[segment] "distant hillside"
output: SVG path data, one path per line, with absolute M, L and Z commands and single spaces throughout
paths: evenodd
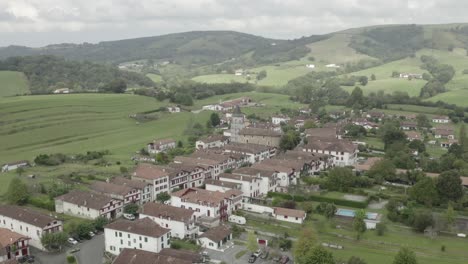
M 12 57 L 0 62 L 0 71 L 12 71 L 24 73 L 29 81 L 29 87 L 32 93 L 49 93 L 57 88 L 70 88 L 76 91 L 82 91 L 97 90 L 107 84 L 117 79 L 124 79 L 129 86 L 137 85 L 140 86 L 153 86 L 154 84 L 149 78 L 137 73 L 118 70 L 116 67 L 88 62 L 79 62 L 66 60 L 58 57 L 42 55 L 42 56 Z M 13 83 L 17 89 L 21 90 L 26 82 L 20 83 L 17 81 Z M 15 76 L 9 76 L 10 79 Z M 19 93 L 15 92 L 13 95 Z
M 23 73 L 14 71 L 0 71 L 0 97 L 6 96 L 10 96 L 27 94 L 30 92 L 28 83 L 27 78 Z
M 33 48 L 14 46 L 0 48 L 0 58 L 5 58 L 13 56 L 44 55 L 57 55 L 73 60 L 86 60 L 94 62 L 119 63 L 146 59 L 151 59 L 155 61 L 168 61 L 183 65 L 206 65 L 221 62 L 239 57 L 249 52 L 253 52 L 252 57 L 256 60 L 270 62 L 283 61 L 303 57 L 308 51 L 305 44 L 326 38 L 324 36 L 310 37 L 292 41 L 269 39 L 252 35 L 229 31 L 197 31 L 159 36 L 115 41 L 101 42 L 97 44 L 65 44 L 51 45 L 40 48 Z

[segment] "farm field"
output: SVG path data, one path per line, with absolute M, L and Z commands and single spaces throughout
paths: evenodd
M 243 76 L 237 76 L 233 74 L 212 74 L 210 75 L 204 75 L 198 76 L 192 79 L 192 80 L 203 83 L 222 83 L 239 82 L 244 83 L 249 81 Z
M 176 139 L 183 139 L 183 132 L 188 121 L 192 118 L 203 123 L 207 120 L 209 113 L 193 114 L 188 112 L 177 114 L 161 113 L 158 120 L 144 123 L 139 123 L 128 117 L 135 113 L 157 109 L 165 104 L 148 97 L 130 95 L 90 94 L 75 94 L 73 95 L 57 95 L 5 98 L 0 100 L 0 136 L 0 163 L 4 163 L 24 159 L 32 160 L 38 154 L 59 152 L 72 154 L 85 152 L 89 150 L 110 150 L 112 159 L 122 161 L 128 161 L 133 153 L 138 150 L 151 140 L 159 138 L 172 137 Z
M 453 90 L 440 94 L 437 95 L 428 99 L 428 101 L 434 101 L 432 102 L 443 101 L 451 104 L 455 104 L 459 106 L 466 107 L 468 106 L 468 89 L 464 89 L 462 90 Z
M 29 85 L 25 75 L 21 72 L 7 71 L 0 71 L 0 97 L 9 96 L 13 96 L 19 94 L 25 94 L 29 93 Z
M 162 79 L 161 75 L 153 74 L 154 73 L 150 73 L 146 75 L 149 78 L 154 82 L 157 83 L 162 81 Z

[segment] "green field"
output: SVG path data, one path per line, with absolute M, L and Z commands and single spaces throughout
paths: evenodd
M 154 82 L 157 83 L 162 81 L 162 79 L 161 75 L 150 73 L 146 75 L 149 78 Z
M 0 71 L 0 97 L 9 96 L 20 95 L 29 93 L 29 85 L 26 77 L 23 73 L 11 71 Z
M 198 82 L 207 83 L 222 83 L 239 82 L 244 83 L 249 81 L 244 77 L 246 76 L 237 76 L 233 74 L 212 74 L 210 75 L 206 75 L 198 76 L 192 79 L 193 80 Z
M 74 95 L 55 95 L 18 97 L 1 99 L 0 112 L 0 164 L 23 159 L 31 160 L 37 155 L 43 153 L 81 153 L 90 150 L 110 149 L 112 159 L 124 161 L 128 161 L 133 153 L 141 148 L 152 139 L 171 137 L 178 139 L 183 138 L 183 131 L 190 117 L 205 124 L 208 113 L 195 114 L 189 113 L 171 114 L 167 113 L 161 114 L 158 120 L 144 123 L 139 123 L 128 116 L 139 112 L 154 110 L 165 104 L 148 97 L 128 95 L 94 94 L 76 94 Z
M 437 95 L 427 100 L 435 102 L 439 101 L 443 101 L 451 104 L 455 104 L 459 106 L 467 107 L 468 105 L 468 89 L 463 89 L 465 90 L 453 90 L 440 94 Z

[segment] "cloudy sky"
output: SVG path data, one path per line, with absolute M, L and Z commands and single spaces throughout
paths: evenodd
M 323 1 L 314 0 L 0 0 L 0 46 L 15 45 L 39 46 L 53 43 L 74 42 L 94 42 L 157 35 L 194 30 L 233 30 L 276 38 L 295 38 L 306 35 L 325 33 L 353 27 L 381 24 L 410 23 L 441 23 L 466 22 L 466 11 L 468 11 L 468 1 L 458 0 L 330 0 Z

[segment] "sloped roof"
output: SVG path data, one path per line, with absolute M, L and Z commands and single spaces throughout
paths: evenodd
M 100 194 L 78 190 L 73 190 L 68 193 L 55 198 L 57 200 L 61 200 L 65 202 L 94 209 L 99 210 L 103 208 L 107 204 L 113 200 L 113 199 L 107 196 Z
M 6 216 L 32 225 L 37 227 L 44 228 L 50 223 L 57 220 L 52 217 L 31 209 L 17 206 L 5 205 L 0 205 L 0 215 Z
M 176 221 L 183 222 L 187 222 L 192 219 L 193 215 L 195 211 L 188 209 L 176 207 L 170 205 L 166 205 L 161 203 L 150 202 L 152 203 L 147 203 L 143 205 L 139 212 L 143 214 L 160 218 L 169 218 Z
M 175 257 L 176 256 L 169 256 L 142 250 L 124 248 L 117 258 L 111 264 L 192 264 L 192 261 Z
M 154 237 L 158 238 L 164 235 L 170 231 L 170 229 L 163 228 L 149 218 L 137 219 L 139 220 L 132 221 L 121 219 L 118 220 L 105 226 L 105 228 L 110 229 L 131 233 L 142 235 L 150 237 Z
M 146 163 L 141 163 L 139 164 L 138 164 L 135 170 L 133 175 L 136 177 L 142 178 L 144 179 L 153 180 L 168 176 L 168 171 L 167 173 L 164 167 L 162 167 Z
M 224 239 L 232 233 L 229 227 L 222 225 L 215 227 L 210 229 L 201 235 L 200 234 L 200 238 L 206 237 L 207 238 L 215 242 L 218 242 Z

